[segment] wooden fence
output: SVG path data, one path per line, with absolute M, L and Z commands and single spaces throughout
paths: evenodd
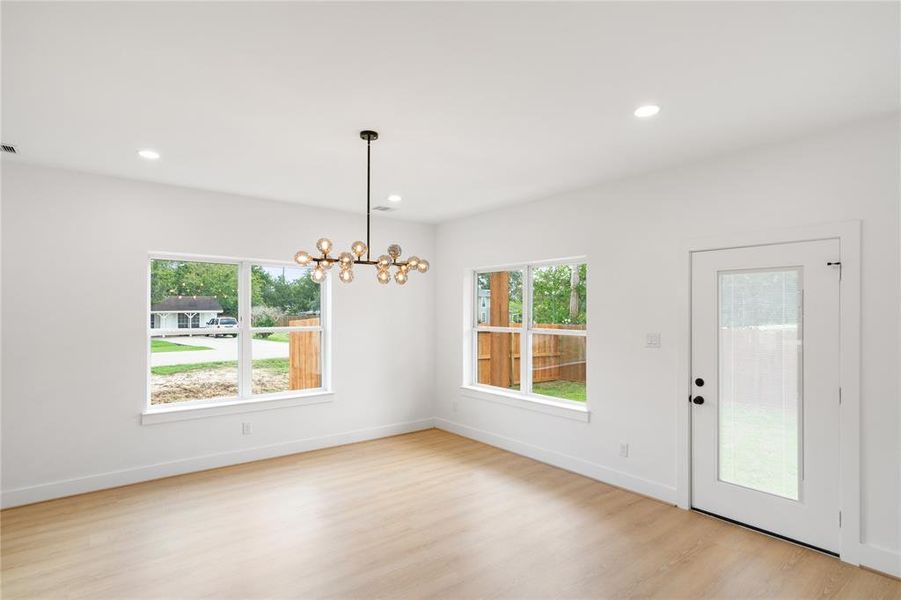
M 289 389 L 295 390 L 316 388 L 321 387 L 321 354 L 320 331 L 305 331 L 288 333 L 289 341 Z M 288 326 L 318 326 L 320 322 L 318 317 L 289 321 Z
M 586 382 L 585 359 L 586 338 L 582 336 L 535 334 L 532 339 L 532 380 L 537 383 L 562 380 Z M 478 332 L 478 382 L 500 387 L 510 388 L 520 385 L 520 334 L 508 332 Z M 509 300 L 509 272 L 494 272 L 489 275 L 490 297 L 488 325 L 504 327 L 510 327 Z M 573 327 L 556 324 L 536 324 L 535 328 L 550 329 L 564 329 Z
M 560 380 L 586 382 L 586 364 L 585 360 L 586 338 L 581 336 L 533 334 L 532 343 L 532 378 L 535 383 Z M 501 387 L 519 386 L 520 381 L 520 334 L 507 332 L 483 332 L 478 334 L 478 382 Z M 536 324 L 535 328 L 550 329 L 564 329 L 568 326 L 553 324 Z

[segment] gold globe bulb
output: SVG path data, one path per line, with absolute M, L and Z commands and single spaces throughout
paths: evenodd
M 343 283 L 348 283 L 352 282 L 354 278 L 354 274 L 352 269 L 342 269 L 339 274 L 339 278 Z
M 328 255 L 331 250 L 333 246 L 332 241 L 327 238 L 320 238 L 316 244 L 317 249 L 324 255 Z
M 377 261 L 378 268 L 382 269 L 387 268 L 391 265 L 392 261 L 391 257 L 387 255 L 380 255 Z
M 325 278 L 326 274 L 324 270 L 321 265 L 317 265 L 316 267 L 311 270 L 310 275 L 311 280 L 316 283 L 321 283 Z
M 352 265 L 354 260 L 354 255 L 349 252 L 345 251 L 339 254 L 338 259 L 342 267 L 348 265 Z
M 379 269 L 377 273 L 377 279 L 380 284 L 388 284 L 390 281 L 390 275 L 388 271 Z
M 351 250 L 356 257 L 360 257 L 365 254 L 367 250 L 367 246 L 364 242 L 360 241 L 356 241 L 351 245 Z
M 397 244 L 393 244 L 388 247 L 387 251 L 390 256 L 394 259 L 396 259 L 401 256 L 402 252 L 401 247 Z
M 300 250 L 295 254 L 294 259 L 296 263 L 302 266 L 306 266 L 312 262 L 312 256 L 308 252 L 304 250 Z
M 405 270 L 398 270 L 395 274 L 394 278 L 396 282 L 400 285 L 404 285 L 406 283 L 408 276 Z
M 420 260 L 417 256 L 412 256 L 407 260 L 407 264 L 410 269 L 416 269 Z
M 429 269 L 430 265 L 428 261 L 421 258 L 417 266 L 418 271 L 422 273 L 426 273 Z

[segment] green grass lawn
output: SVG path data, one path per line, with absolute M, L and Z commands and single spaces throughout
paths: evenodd
M 541 382 L 533 384 L 533 393 L 548 396 L 581 402 L 586 402 L 586 385 L 582 382 L 563 380 L 557 380 L 555 381 Z
M 204 346 L 190 345 L 170 342 L 162 339 L 151 339 L 151 352 L 172 352 L 187 351 L 208 350 L 212 348 Z
M 254 369 L 265 369 L 267 370 L 285 374 L 289 372 L 289 358 L 268 358 L 266 359 L 262 359 L 254 360 L 252 365 Z
M 586 384 L 583 382 L 564 380 L 556 380 L 545 382 L 533 383 L 533 393 L 558 398 L 581 402 L 586 402 Z M 520 390 L 519 385 L 514 385 L 511 389 Z
M 255 334 L 254 339 L 266 340 L 271 341 L 282 342 L 287 343 L 289 340 L 288 333 L 275 332 L 271 334 L 267 337 L 262 334 Z
M 720 404 L 719 427 L 719 478 L 724 481 L 794 499 L 798 498 L 798 432 L 797 409 L 784 410 L 780 407 L 734 402 L 724 402 Z
M 174 365 L 152 367 L 150 372 L 154 375 L 171 375 L 201 370 L 233 369 L 237 369 L 237 361 L 216 361 L 214 362 L 208 362 Z M 253 361 L 253 368 L 258 369 L 264 369 L 274 371 L 281 373 L 287 373 L 289 369 L 289 358 L 267 358 Z

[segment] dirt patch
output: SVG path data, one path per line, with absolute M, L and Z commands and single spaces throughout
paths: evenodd
M 182 401 L 234 396 L 238 396 L 237 370 L 233 368 L 219 368 L 198 370 L 168 375 L 151 375 L 151 392 L 152 404 L 168 404 Z M 252 391 L 256 394 L 278 392 L 288 390 L 288 375 L 275 370 L 261 369 L 253 369 Z

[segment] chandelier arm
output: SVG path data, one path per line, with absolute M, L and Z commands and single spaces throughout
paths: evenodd
M 326 257 L 317 257 L 311 256 L 310 261 L 317 263 L 324 261 L 331 263 L 339 262 L 332 256 Z M 365 259 L 354 259 L 351 264 L 370 265 L 377 265 L 380 263 L 376 260 Z M 404 266 L 409 264 L 408 261 L 392 261 L 388 266 Z

